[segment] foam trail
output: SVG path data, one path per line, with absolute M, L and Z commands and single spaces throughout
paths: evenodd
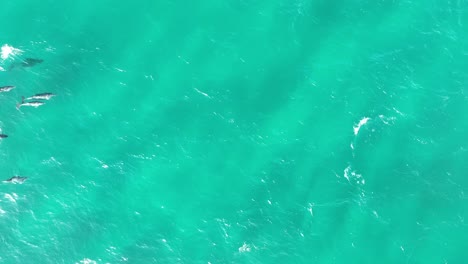
M 360 129 L 363 125 L 367 123 L 370 118 L 366 117 L 362 118 L 359 122 L 358 125 L 353 128 L 354 130 L 354 134 L 357 135 Z
M 200 94 L 208 98 L 211 98 L 208 94 L 201 91 L 196 88 L 194 88 L 195 91 Z

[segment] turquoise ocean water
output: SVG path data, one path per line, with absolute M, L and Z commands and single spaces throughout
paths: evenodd
M 0 263 L 416 263 L 467 263 L 468 255 L 468 0 L 270 0 L 183 1 L 179 0 L 101 1 L 5 0 L 0 7 L 0 46 L 15 47 L 17 52 L 0 61 L 0 86 L 15 85 L 16 89 L 0 94 L 0 131 L 10 136 L 0 141 L 0 177 L 5 180 L 17 174 L 29 178 L 22 184 L 0 184 Z M 49 91 L 57 95 L 40 107 L 15 107 L 22 97 Z M 10 67 L 28 57 L 45 60 L 34 67 Z

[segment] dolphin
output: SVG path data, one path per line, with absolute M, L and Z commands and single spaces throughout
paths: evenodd
M 25 102 L 17 105 L 17 108 L 20 108 L 22 106 L 31 106 L 36 108 L 44 104 L 43 102 L 37 101 L 31 101 L 29 102 Z
M 26 98 L 26 100 L 48 100 L 54 96 L 56 95 L 52 93 L 38 93 L 40 94 L 36 94 L 30 97 Z
M 39 64 L 43 62 L 43 60 L 41 59 L 28 58 L 24 59 L 21 63 L 21 66 L 24 67 L 31 67 L 37 64 Z
M 0 134 L 0 139 L 6 138 L 9 136 L 5 134 Z
M 25 102 L 25 99 L 23 95 L 22 100 L 22 102 L 17 104 L 17 109 L 18 109 L 22 106 L 31 106 L 36 108 L 44 104 L 44 102 L 38 101 L 33 101 Z
M 16 87 L 14 86 L 3 86 L 1 87 L 0 88 L 0 92 L 6 92 L 10 91 Z
M 8 68 L 8 70 L 13 70 L 14 68 L 21 67 L 32 67 L 43 62 L 43 60 L 41 59 L 27 58 L 19 62 L 15 62 L 11 64 Z
M 25 180 L 26 182 L 27 177 L 15 176 L 12 177 L 8 179 L 3 181 L 5 183 L 22 184 Z

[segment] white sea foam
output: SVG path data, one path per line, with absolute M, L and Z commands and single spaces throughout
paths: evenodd
M 345 168 L 344 173 L 344 178 L 345 178 L 349 181 L 350 181 L 349 176 L 349 172 L 351 168 L 350 166 L 349 166 Z
M 397 109 L 394 107 L 393 106 L 393 110 L 398 114 L 402 116 L 405 116 L 405 114 L 401 112 Z
M 200 94 L 208 98 L 211 98 L 207 93 L 203 92 L 196 88 L 194 88 L 195 91 Z
M 387 117 L 383 115 L 379 115 L 380 120 L 386 125 L 390 125 L 395 123 L 396 117 Z
M 240 253 L 246 252 L 250 252 L 251 251 L 251 247 L 247 244 L 245 243 L 240 247 L 238 248 L 240 249 L 238 249 Z
M 313 211 L 313 204 L 311 203 L 309 203 L 309 206 L 307 210 L 308 210 L 311 216 L 314 216 Z
M 4 197 L 12 202 L 16 203 L 16 199 L 13 197 L 16 195 L 13 195 L 13 196 L 9 194 L 5 194 Z
M 8 59 L 9 57 L 21 54 L 23 51 L 21 50 L 8 45 L 9 44 L 4 44 L 1 48 L 1 58 L 4 60 Z
M 78 263 L 85 264 L 96 264 L 97 262 L 93 260 L 86 258 L 82 260 Z
M 351 181 L 351 180 L 357 184 L 362 185 L 366 184 L 365 183 L 365 179 L 363 179 L 362 175 L 357 173 L 353 170 L 352 171 L 351 164 L 344 169 L 344 172 L 343 177 L 347 179 L 350 183 Z
M 370 118 L 366 117 L 365 117 L 363 118 L 359 121 L 359 122 L 354 128 L 354 134 L 356 135 L 358 134 L 361 127 L 367 123 Z

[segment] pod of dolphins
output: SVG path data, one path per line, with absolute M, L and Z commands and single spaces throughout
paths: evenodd
M 36 108 L 44 104 L 44 101 L 52 98 L 55 94 L 46 92 L 48 93 L 39 93 L 26 98 L 23 95 L 21 102 L 16 105 L 17 110 L 18 109 L 23 106 L 31 106 Z M 40 59 L 27 58 L 20 62 L 14 63 L 10 65 L 9 70 L 11 70 L 17 67 L 31 67 L 44 61 Z M 26 181 L 27 177 L 18 176 L 14 176 L 6 180 L 2 181 L 4 183 L 21 184 Z M 14 89 L 16 86 L 9 85 L 7 86 L 0 86 L 0 93 L 4 92 L 8 92 Z M 0 132 L 0 140 L 8 137 L 9 136 Z

